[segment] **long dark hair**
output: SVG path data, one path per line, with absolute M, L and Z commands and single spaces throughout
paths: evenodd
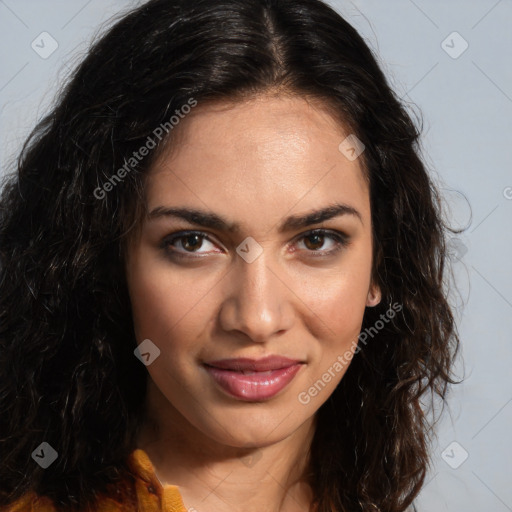
M 422 161 L 419 140 L 421 129 L 388 84 L 370 49 L 350 24 L 320 0 L 152 0 L 123 16 L 94 44 L 59 97 L 55 108 L 36 126 L 19 156 L 16 171 L 6 178 L 0 203 L 0 505 L 7 505 L 30 491 L 47 497 L 64 510 L 85 510 L 97 497 L 131 478 L 125 463 L 143 416 L 147 371 L 132 352 L 136 346 L 123 267 L 125 240 L 143 216 L 144 174 L 164 146 L 173 140 L 171 117 L 191 102 L 238 101 L 269 90 L 319 99 L 364 144 L 363 167 L 370 186 L 374 244 L 373 279 L 382 289 L 383 301 L 365 312 L 363 330 L 373 327 L 393 303 L 401 310 L 361 347 L 334 393 L 321 407 L 311 453 L 312 467 L 310 478 L 319 512 L 372 511 L 401 512 L 421 490 L 429 464 L 429 441 L 433 427 L 419 401 L 429 395 L 445 399 L 460 341 L 443 282 L 446 270 L 446 225 L 440 196 Z M 30 456 L 39 443 L 47 442 L 59 452 L 56 461 L 44 471 Z M 140 160 L 132 155 L 151 140 L 156 147 Z

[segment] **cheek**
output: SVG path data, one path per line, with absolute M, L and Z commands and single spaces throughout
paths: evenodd
M 310 321 L 314 322 L 314 317 L 318 318 L 317 322 L 324 324 L 318 327 L 326 334 L 316 336 L 319 342 L 317 355 L 321 368 L 328 367 L 338 356 L 356 348 L 364 314 L 367 294 L 365 288 L 360 285 L 354 285 L 351 281 L 346 283 L 343 279 L 338 279 L 338 286 L 326 289 L 316 301 L 314 310 L 315 314 Z
M 183 334 L 189 334 L 188 339 L 194 339 L 194 333 L 182 332 L 190 328 L 191 324 L 199 327 L 199 323 L 193 321 L 196 310 L 200 310 L 202 303 L 216 282 L 212 273 L 202 275 L 192 272 L 186 272 L 172 271 L 168 262 L 148 257 L 142 250 L 140 256 L 134 257 L 129 268 L 128 280 L 130 297 L 133 312 L 135 333 L 138 341 L 147 338 L 154 338 L 155 343 L 163 344 L 171 337 L 178 339 L 183 339 Z M 181 333 L 179 337 L 175 336 L 177 332 Z
M 183 383 L 195 378 L 190 372 L 189 358 L 193 359 L 200 348 L 197 341 L 204 326 L 204 311 L 201 311 L 201 299 L 208 291 L 194 282 L 186 283 L 182 277 L 177 283 L 175 273 L 162 272 L 162 267 L 155 266 L 133 267 L 129 287 L 132 306 L 135 336 L 138 343 L 149 338 L 160 350 L 160 355 L 147 367 L 147 371 L 159 389 L 164 390 L 165 395 L 178 402 L 180 396 L 188 396 L 187 388 Z
M 363 255 L 354 254 L 345 259 L 340 266 L 328 272 L 320 273 L 311 272 L 306 278 L 302 278 L 297 294 L 306 306 L 304 314 L 309 316 L 309 324 L 317 326 L 315 337 L 334 343 L 342 343 L 349 338 L 356 339 L 359 333 L 366 305 L 370 283 L 370 272 L 371 260 Z

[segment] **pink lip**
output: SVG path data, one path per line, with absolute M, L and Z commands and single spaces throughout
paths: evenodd
M 259 360 L 242 358 L 213 361 L 204 365 L 206 369 L 220 387 L 234 397 L 248 401 L 259 401 L 271 398 L 276 395 L 289 384 L 300 369 L 303 363 L 299 361 L 279 356 L 269 356 Z

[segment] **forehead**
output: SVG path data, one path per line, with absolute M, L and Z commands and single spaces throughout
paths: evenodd
M 370 213 L 368 186 L 363 174 L 361 159 L 349 160 L 339 149 L 339 144 L 351 134 L 321 106 L 299 97 L 262 96 L 242 103 L 210 105 L 202 108 L 200 103 L 189 116 L 180 121 L 173 147 L 156 161 L 148 175 L 146 190 L 146 198 L 149 210 L 159 206 L 198 206 L 218 212 L 248 225 L 255 220 L 272 222 L 276 217 L 323 206 L 327 203 L 342 202 L 354 206 L 367 218 Z

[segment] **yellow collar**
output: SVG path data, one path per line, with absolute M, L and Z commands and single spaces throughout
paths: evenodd
M 128 462 L 130 468 L 139 478 L 136 483 L 137 497 L 139 501 L 139 506 L 141 510 L 155 512 L 188 512 L 183 502 L 178 486 L 174 485 L 162 485 L 156 476 L 154 467 L 148 455 L 143 449 L 137 448 L 129 455 Z

